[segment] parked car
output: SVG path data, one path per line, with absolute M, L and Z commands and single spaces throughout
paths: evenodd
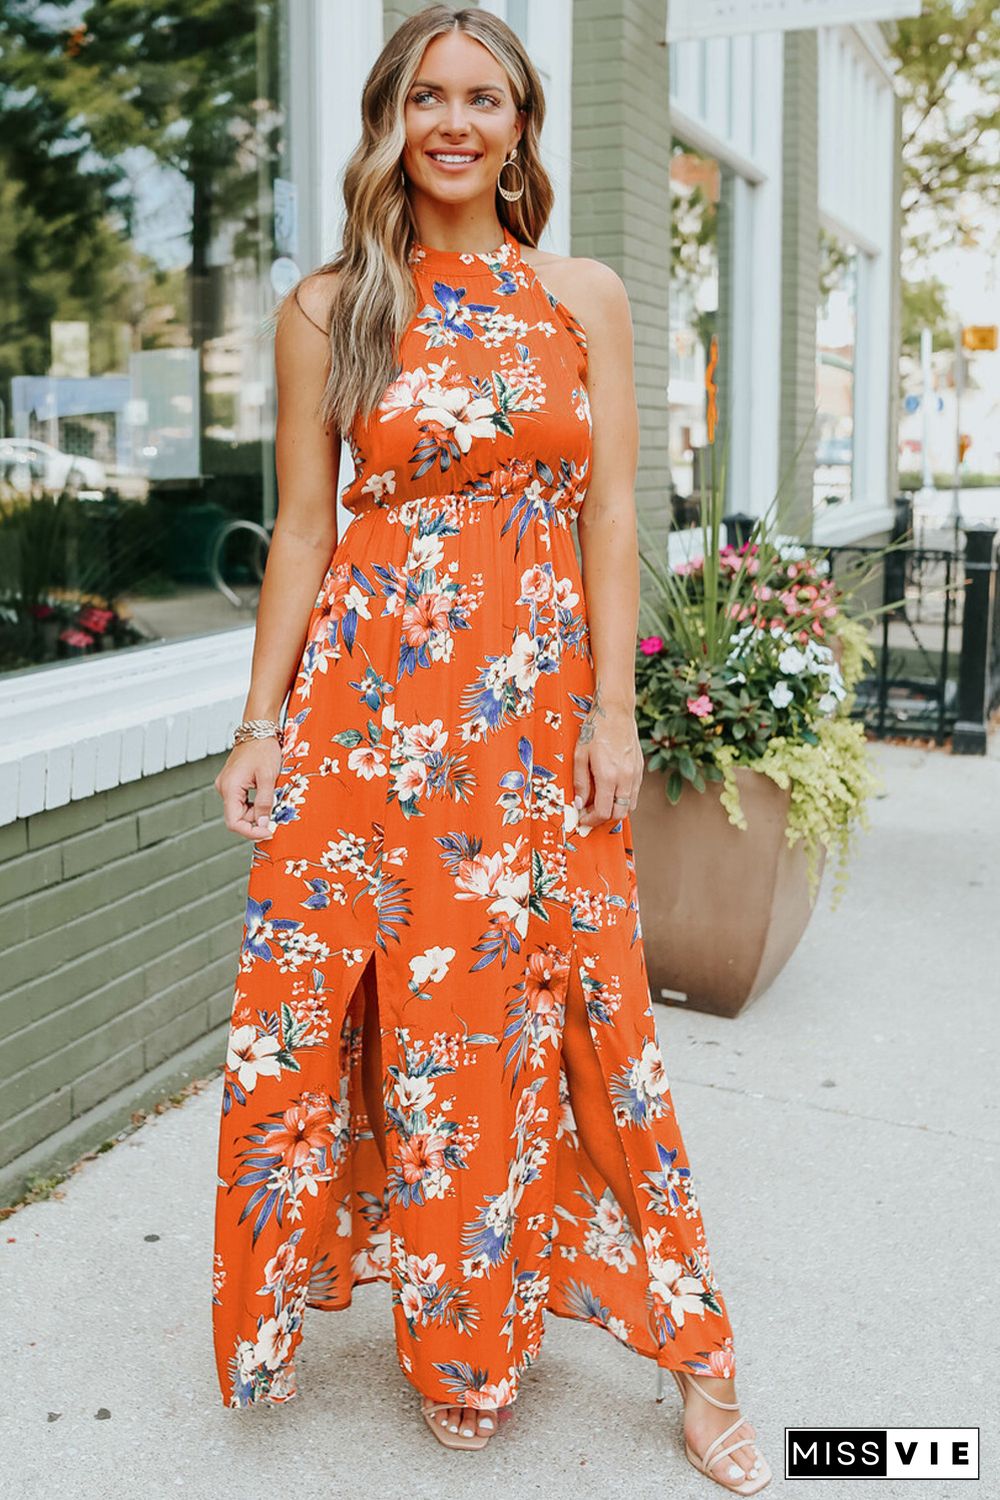
M 104 465 L 99 461 L 80 455 L 64 452 L 38 440 L 10 437 L 0 439 L 0 477 L 21 493 L 27 493 L 35 483 L 40 483 L 46 492 L 61 493 L 64 489 L 94 488 L 103 490 L 107 484 L 107 473 Z

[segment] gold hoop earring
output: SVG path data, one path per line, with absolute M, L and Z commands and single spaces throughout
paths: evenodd
M 508 201 L 517 201 L 523 196 L 525 184 L 523 171 L 516 160 L 517 154 L 517 145 L 512 148 L 510 155 L 503 161 L 497 180 L 497 188 L 503 198 Z M 505 188 L 500 181 L 500 176 L 507 165 L 514 166 L 520 179 L 520 186 L 516 191 Z

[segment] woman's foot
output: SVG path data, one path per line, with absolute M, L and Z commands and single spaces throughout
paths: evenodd
M 455 1406 L 445 1407 L 433 1412 L 427 1410 L 434 1404 L 425 1399 L 423 1403 L 425 1414 L 431 1426 L 435 1428 L 435 1432 L 447 1446 L 449 1438 L 488 1440 L 497 1430 L 498 1419 L 495 1410 Z
M 695 1375 L 687 1370 L 679 1372 L 685 1389 L 684 1439 L 697 1458 L 703 1457 L 714 1440 L 738 1419 L 738 1404 L 732 1409 L 720 1409 L 690 1390 L 690 1385 L 696 1384 L 703 1391 L 717 1400 L 732 1404 L 737 1402 L 734 1380 Z M 756 1484 L 766 1471 L 765 1461 L 755 1443 L 756 1431 L 745 1418 L 717 1447 L 727 1448 L 734 1444 L 741 1444 L 714 1464 L 710 1462 L 709 1474 L 717 1481 L 738 1488 L 746 1482 Z

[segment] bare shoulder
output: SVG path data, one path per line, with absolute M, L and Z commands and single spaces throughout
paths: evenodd
M 299 308 L 320 331 L 326 333 L 329 328 L 331 309 L 336 290 L 338 271 L 330 269 L 312 272 L 301 278 L 292 290 L 288 300 L 296 302 Z
M 631 318 L 628 295 L 623 281 L 616 271 L 605 263 L 594 258 L 561 256 L 527 247 L 522 256 L 537 273 L 544 286 L 579 318 L 588 334 L 610 320 L 613 323 Z

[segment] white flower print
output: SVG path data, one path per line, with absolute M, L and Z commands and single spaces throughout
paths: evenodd
M 384 752 L 377 747 L 369 745 L 358 745 L 348 753 L 347 766 L 365 780 L 369 780 L 377 776 L 387 776 L 388 768 L 385 762 Z
M 651 1293 L 665 1304 L 671 1317 L 678 1326 L 683 1326 L 687 1313 L 704 1316 L 705 1308 L 701 1295 L 703 1287 L 700 1279 L 685 1273 L 682 1265 L 673 1259 L 663 1261 L 650 1260 Z
M 637 1081 L 644 1093 L 650 1096 L 660 1096 L 666 1093 L 669 1087 L 667 1072 L 661 1050 L 655 1041 L 650 1040 L 645 1043 L 637 1066 Z
M 539 673 L 538 663 L 542 655 L 539 640 L 525 632 L 518 632 L 515 638 L 509 659 L 512 668 L 511 675 L 521 691 L 530 692 L 536 684 Z
M 395 1088 L 396 1097 L 401 1110 L 417 1110 L 428 1111 L 434 1101 L 434 1092 L 431 1080 L 423 1076 L 413 1077 L 403 1075 L 397 1080 Z
M 447 390 L 432 390 L 427 393 L 427 404 L 416 412 L 417 421 L 433 421 L 452 431 L 461 453 L 468 453 L 474 438 L 496 437 L 496 429 L 490 417 L 494 411 L 493 403 L 485 398 L 473 397 L 469 390 L 458 387 Z
M 241 1088 L 248 1093 L 254 1090 L 259 1076 L 280 1077 L 281 1068 L 274 1055 L 281 1049 L 277 1038 L 267 1033 L 259 1033 L 254 1025 L 245 1025 L 231 1031 L 227 1054 L 227 1068 L 236 1074 Z
M 450 947 L 433 947 L 410 960 L 410 968 L 415 983 L 420 987 L 429 982 L 440 982 L 447 974 L 449 965 L 455 956 L 455 949 Z
M 262 1365 L 271 1370 L 276 1369 L 284 1362 L 288 1355 L 291 1342 L 291 1336 L 288 1326 L 288 1310 L 284 1309 L 278 1318 L 270 1318 L 261 1326 L 253 1352 L 255 1368 Z
M 438 567 L 443 560 L 444 549 L 441 537 L 436 535 L 427 535 L 413 538 L 406 560 L 406 571 L 413 575 L 418 575 L 425 571 Z
M 381 500 L 384 496 L 393 494 L 396 488 L 395 471 L 390 469 L 381 474 L 370 474 L 361 487 L 361 493 L 370 494 L 377 500 Z

